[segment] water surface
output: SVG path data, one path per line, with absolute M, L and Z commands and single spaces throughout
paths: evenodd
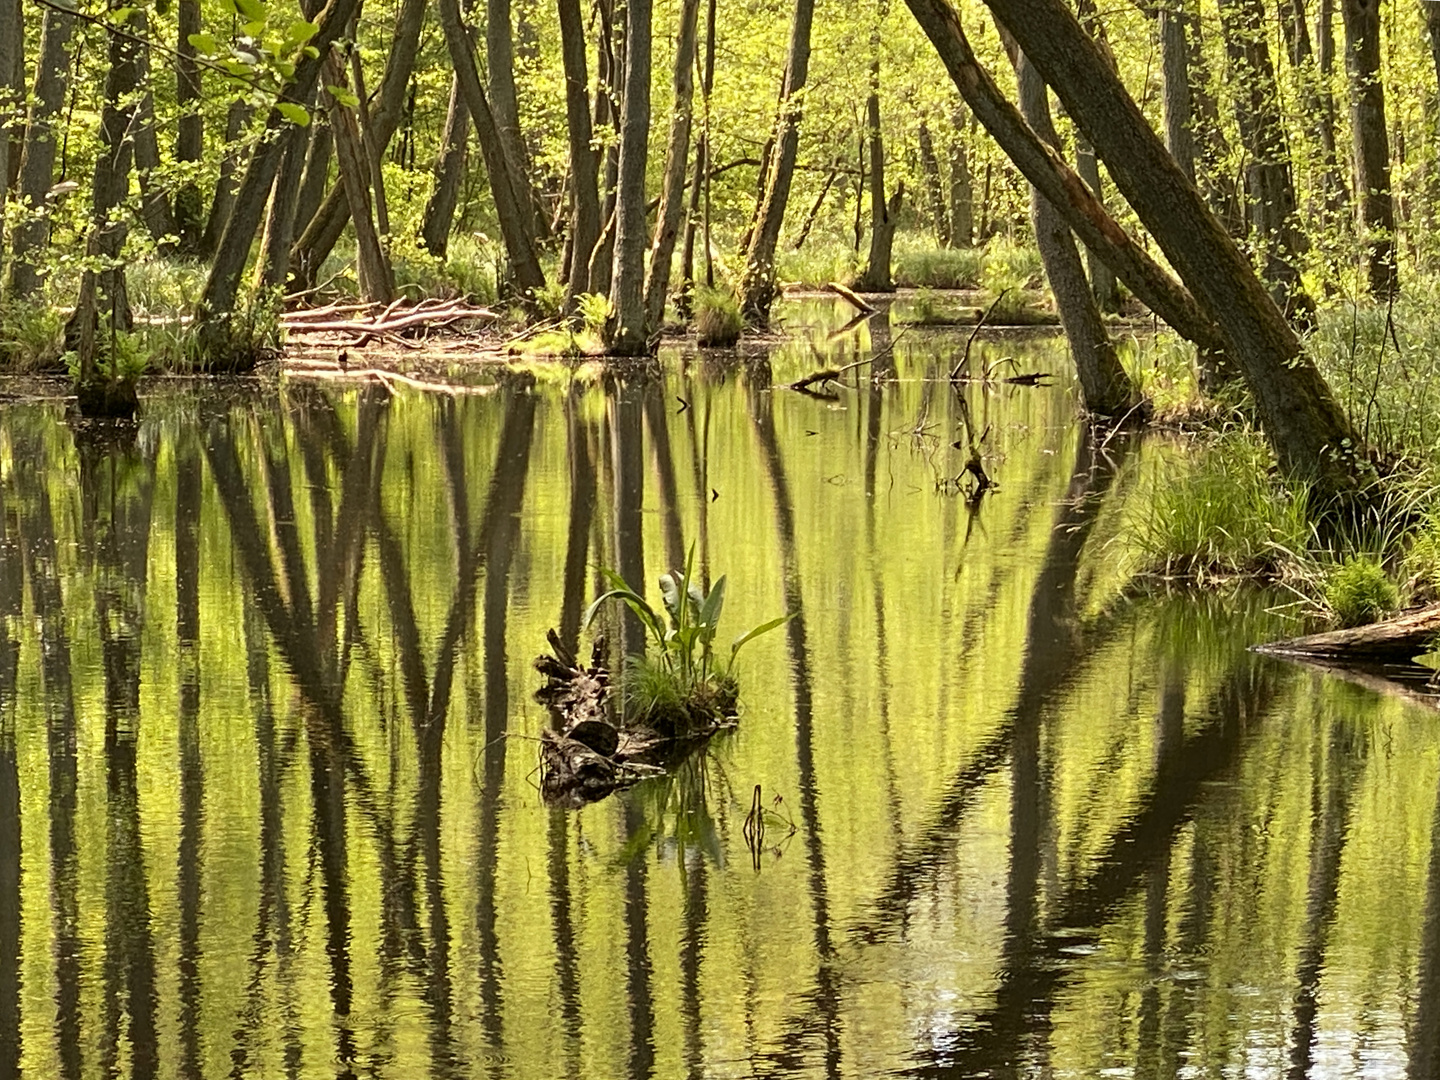
M 155 389 L 134 437 L 108 441 L 71 429 L 58 403 L 16 404 L 0 410 L 0 1077 L 220 1077 L 1277 1076 L 1434 1075 L 1440 941 L 1440 848 L 1434 847 L 1440 741 L 1434 711 L 1247 654 L 1246 645 L 1291 629 L 1262 599 L 1146 596 L 1127 586 L 1124 530 L 1159 448 L 1078 425 L 1073 387 L 949 386 L 964 339 L 874 326 L 832 338 L 832 313 L 799 309 L 787 345 L 724 361 L 668 353 L 661 368 L 608 377 L 551 370 L 493 378 L 457 397 L 289 384 L 278 394 L 219 393 L 207 384 Z M 576 812 L 547 809 L 538 794 L 536 737 L 552 718 L 531 697 L 547 628 L 573 641 L 603 565 L 652 581 L 693 549 L 703 575 L 727 574 L 729 634 L 791 609 L 800 616 L 742 654 L 742 722 L 675 774 Z M 1052 338 L 977 342 L 972 362 L 1064 373 L 1066 358 Z M 775 388 L 816 368 L 862 359 L 891 341 L 877 382 L 862 365 L 820 398 Z M 976 504 L 963 470 L 973 434 L 999 487 Z M 763 844 L 748 845 L 743 828 L 757 786 L 769 811 Z

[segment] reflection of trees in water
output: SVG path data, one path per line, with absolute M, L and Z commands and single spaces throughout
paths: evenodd
M 0 484 L 0 1080 L 11 1080 L 19 1076 L 21 1051 L 20 1018 L 21 884 L 21 785 L 16 741 L 17 687 L 21 623 L 23 616 L 23 557 L 20 547 L 18 512 L 12 516 L 4 488 Z

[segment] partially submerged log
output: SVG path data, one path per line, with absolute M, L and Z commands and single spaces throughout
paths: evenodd
M 1258 646 L 1254 651 L 1266 654 L 1343 662 L 1368 663 L 1409 661 L 1431 650 L 1440 634 L 1440 602 L 1408 611 L 1389 619 L 1359 627 L 1316 634 Z
M 718 720 L 683 737 L 669 737 L 649 727 L 614 722 L 611 700 L 612 683 L 609 671 L 603 665 L 604 641 L 596 640 L 589 667 L 582 664 L 551 629 L 546 635 L 552 651 L 537 657 L 533 665 L 547 680 L 534 696 L 553 710 L 559 728 L 541 732 L 541 793 L 547 805 L 576 809 L 650 777 L 661 775 L 706 742 L 710 735 L 728 725 Z

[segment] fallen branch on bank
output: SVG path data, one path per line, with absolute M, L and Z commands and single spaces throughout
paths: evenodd
M 1358 627 L 1315 634 L 1254 647 L 1254 651 L 1264 654 L 1342 662 L 1368 663 L 1409 661 L 1431 650 L 1440 634 L 1440 604 L 1431 604 L 1382 621 Z
M 858 293 L 841 283 L 832 281 L 826 284 L 826 288 L 840 296 L 854 306 L 858 311 L 867 316 L 877 313 L 877 309 L 861 297 Z
M 385 306 L 357 303 L 335 304 L 283 313 L 278 322 L 292 340 L 310 335 L 347 335 L 355 339 L 349 343 L 360 347 L 376 339 L 407 348 L 415 344 L 405 339 L 413 334 L 455 329 L 465 324 L 488 323 L 499 317 L 491 309 L 460 300 L 441 300 L 428 298 L 412 304 L 406 297 Z

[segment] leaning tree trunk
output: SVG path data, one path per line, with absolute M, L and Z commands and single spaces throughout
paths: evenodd
M 448 250 L 448 242 L 458 204 L 468 153 L 469 115 L 462 100 L 458 79 L 452 76 L 446 119 L 441 140 L 441 146 L 434 169 L 436 187 L 426 205 L 421 233 L 423 243 L 431 255 L 444 259 Z
M 354 110 L 335 97 L 335 90 L 343 90 L 346 83 L 344 65 L 338 55 L 332 53 L 326 68 L 328 90 L 330 125 L 334 136 L 336 157 L 357 242 L 357 273 L 362 298 L 369 303 L 388 304 L 393 300 L 396 289 L 393 271 L 377 231 L 371 196 L 369 160 L 361 137 Z
M 43 280 L 40 252 L 47 245 L 49 226 L 47 201 L 53 184 L 56 144 L 60 134 L 53 122 L 64 102 L 69 66 L 68 48 L 76 17 L 61 8 L 47 8 L 43 20 L 39 54 L 21 166 L 18 200 L 29 211 L 14 229 L 8 293 L 15 298 L 28 298 L 38 290 Z
M 203 258 L 210 258 L 218 248 L 235 203 L 242 175 L 240 171 L 242 160 L 240 136 L 251 120 L 252 108 L 244 98 L 235 98 L 228 107 L 225 137 L 226 153 L 222 159 L 198 254 Z
M 1254 396 L 1259 419 L 1287 475 L 1311 482 L 1317 508 L 1356 507 L 1374 474 L 1351 424 L 1240 250 L 1211 213 L 1062 0 L 987 0 L 1105 161 L 1113 180 L 1207 313 L 1219 327 Z M 932 41 L 947 28 L 959 31 L 958 18 L 945 0 L 906 0 Z
M 1068 225 L 1090 249 L 1097 251 L 1133 293 L 1173 329 L 1205 351 L 1224 351 L 1227 342 L 1214 321 L 1201 310 L 1195 299 L 1145 252 L 1105 211 L 1084 182 L 1049 145 L 1039 138 L 979 63 L 958 20 L 946 0 L 907 0 L 974 115 L 1034 187 L 1065 215 Z
M 402 0 L 396 19 L 382 79 L 366 128 L 364 141 L 371 148 L 366 169 L 375 169 L 403 117 L 425 19 L 427 0 Z M 292 256 L 292 291 L 313 287 L 315 276 L 342 234 L 349 217 L 349 208 L 342 183 L 337 182 L 330 190 L 320 208 L 311 217 L 297 216 L 296 228 L 301 233 Z
M 1108 335 L 1073 238 L 1062 214 L 1044 195 L 1031 186 L 1031 218 L 1043 264 L 1076 366 L 1087 411 L 1111 417 L 1124 414 L 1138 397 Z M 1058 150 L 1060 143 L 1050 113 L 1047 88 L 1043 79 L 1021 51 L 1014 56 L 1022 115 L 1039 136 Z
M 541 220 L 535 211 L 536 202 L 533 196 L 529 177 L 528 156 L 520 126 L 518 100 L 514 72 L 514 52 L 510 0 L 486 0 L 486 55 L 489 85 L 489 98 L 514 193 L 528 233 L 534 239 L 541 235 Z
M 579 0 L 557 0 L 562 56 L 566 82 L 566 107 L 572 194 L 572 208 L 566 308 L 573 311 L 577 296 L 590 291 L 589 264 L 601 229 L 598 178 L 598 157 L 594 146 L 585 51 L 584 25 Z
M 1296 222 L 1296 201 L 1289 154 L 1280 107 L 1279 91 L 1267 41 L 1263 0 L 1221 0 L 1222 27 L 1236 91 L 1235 101 L 1237 124 L 1247 157 L 1245 172 L 1245 194 L 1250 228 L 1261 262 L 1261 273 L 1276 303 L 1286 314 L 1308 320 L 1314 306 L 1301 281 L 1298 260 L 1307 243 Z
M 891 262 L 894 235 L 903 194 L 903 184 L 898 187 L 892 200 L 887 204 L 885 190 L 885 158 L 882 134 L 879 92 L 879 56 L 880 36 L 877 22 L 872 38 L 873 52 L 870 73 L 870 88 L 866 103 L 866 136 L 869 153 L 869 190 L 872 220 L 869 252 L 865 268 L 858 277 L 854 286 L 861 291 L 894 292 Z
M 252 242 L 260 226 L 268 196 L 278 170 L 283 131 L 290 122 L 278 106 L 299 104 L 313 96 L 325 55 L 351 21 L 359 5 L 359 0 L 329 0 L 317 20 L 319 28 L 309 43 L 314 52 L 299 53 L 294 76 L 266 118 L 265 130 L 235 196 L 197 312 L 198 345 L 203 353 L 219 356 L 231 356 L 231 322 L 238 298 L 240 283 Z
M 282 288 L 288 280 L 298 206 L 308 149 L 318 129 L 318 124 L 305 127 L 293 124 L 282 136 L 284 143 L 282 158 L 271 197 L 259 254 L 256 261 L 254 282 L 256 289 Z M 310 108 L 314 102 L 307 102 L 305 107 Z
M 545 284 L 530 234 L 525 229 L 503 156 L 493 115 L 480 80 L 470 36 L 462 21 L 458 0 L 438 0 L 439 13 L 449 52 L 483 155 L 502 236 L 506 249 L 514 284 L 523 296 L 529 298 Z
M 1115 276 L 1098 256 L 1087 248 L 1085 261 L 1092 292 L 1101 312 L 1118 312 L 1120 299 Z M 1093 147 L 1082 137 L 1077 137 L 1075 150 L 1077 171 L 1103 206 L 1105 200 L 1098 160 Z M 1112 70 L 1118 70 L 1101 21 L 1093 0 L 1077 0 L 1076 7 L 1082 25 L 1099 46 L 1109 62 Z
M 141 194 L 140 217 L 162 255 L 173 252 L 173 237 L 178 233 L 168 190 L 158 182 L 162 164 L 156 127 L 153 95 L 150 91 L 150 64 L 149 45 L 138 45 L 137 64 L 142 96 L 135 110 L 134 159 Z M 148 39 L 148 24 L 145 9 L 141 6 L 131 18 L 134 35 Z
M 176 100 L 179 111 L 175 156 L 177 162 L 193 164 L 200 162 L 203 153 L 204 131 L 201 104 L 202 84 L 196 49 L 189 38 L 201 31 L 201 13 L 199 0 L 177 0 L 178 39 L 174 58 L 176 81 Z M 174 211 L 181 255 L 192 256 L 199 255 L 204 227 L 204 211 L 199 185 L 193 179 L 183 182 L 176 193 Z
M 652 11 L 651 0 L 626 0 L 626 57 L 616 209 L 614 264 L 610 295 L 614 311 L 606 327 L 606 349 L 616 355 L 637 356 L 648 351 L 644 296 L 644 260 L 647 235 L 646 222 L 645 176 L 651 107 L 650 100 Z
M 815 0 L 796 0 L 772 164 L 761 201 L 759 217 L 750 239 L 740 289 L 741 308 L 746 317 L 761 325 L 766 324 L 777 292 L 775 258 L 797 157 L 802 94 L 807 78 Z
M 1358 201 L 1368 254 L 1368 274 L 1370 293 L 1380 299 L 1392 298 L 1399 289 L 1395 253 L 1395 221 L 1391 190 L 1389 156 L 1383 86 L 1380 70 L 1380 20 L 1378 0 L 1342 0 L 1341 8 L 1345 29 L 1347 68 L 1350 80 L 1351 114 Z
M 674 63 L 672 116 L 661 199 L 645 288 L 646 332 L 659 329 L 662 323 L 674 251 L 685 201 L 685 175 L 689 152 L 692 121 L 693 77 L 699 0 L 682 0 Z

